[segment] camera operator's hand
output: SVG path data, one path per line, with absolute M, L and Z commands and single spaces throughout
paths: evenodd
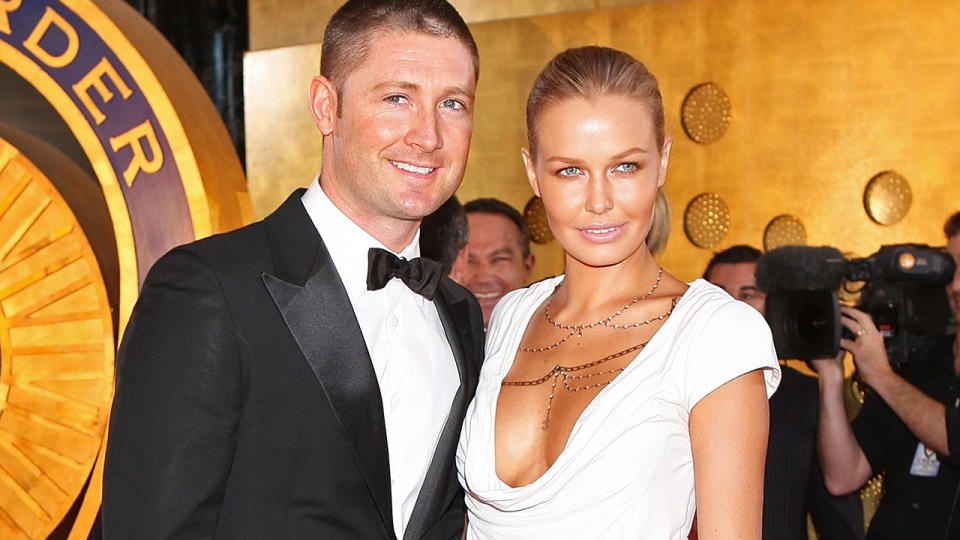
M 842 324 L 855 335 L 854 339 L 841 338 L 841 347 L 852 353 L 857 368 L 863 381 L 872 386 L 876 386 L 879 378 L 893 374 L 893 371 L 888 361 L 883 338 L 869 315 L 852 307 L 840 306 Z
M 833 383 L 842 385 L 844 373 L 843 361 L 847 354 L 846 350 L 841 349 L 835 357 L 827 357 L 811 359 L 807 361 L 808 366 L 817 373 L 818 378 L 823 382 Z

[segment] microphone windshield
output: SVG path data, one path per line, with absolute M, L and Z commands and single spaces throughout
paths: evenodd
M 818 290 L 837 290 L 842 283 L 847 260 L 840 251 L 833 247 L 784 246 L 765 253 L 758 261 L 755 275 L 758 288 L 769 294 L 783 291 Z

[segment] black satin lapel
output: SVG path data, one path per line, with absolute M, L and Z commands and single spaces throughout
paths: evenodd
M 455 465 L 455 455 L 463 420 L 476 376 L 476 367 L 468 359 L 464 344 L 468 342 L 469 320 L 465 301 L 448 306 L 441 287 L 434 300 L 447 340 L 451 347 L 460 377 L 460 386 L 453 399 L 450 411 L 443 428 L 428 471 L 404 535 L 404 540 L 409 540 L 422 538 L 441 513 L 449 504 L 451 498 L 456 491 L 456 482 L 451 482 Z M 460 321 L 459 327 L 454 321 Z
M 374 498 L 387 530 L 393 532 L 390 476 L 385 425 L 379 386 L 361 331 L 345 289 L 325 248 L 321 245 L 312 271 L 303 287 L 264 273 L 262 279 L 283 317 L 290 331 L 322 387 L 342 427 L 353 447 L 360 470 Z

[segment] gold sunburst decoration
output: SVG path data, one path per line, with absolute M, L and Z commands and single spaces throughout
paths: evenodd
M 0 138 L 0 538 L 47 538 L 71 508 L 89 478 L 104 435 L 113 385 L 113 323 L 104 280 L 90 244 L 71 209 L 47 177 L 11 144 Z

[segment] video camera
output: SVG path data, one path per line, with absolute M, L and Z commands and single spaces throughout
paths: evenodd
M 762 256 L 757 264 L 756 277 L 758 287 L 768 293 L 765 310 L 779 358 L 809 359 L 836 356 L 843 330 L 837 293 L 841 286 L 849 293 L 861 293 L 856 307 L 870 315 L 883 336 L 889 361 L 895 367 L 920 359 L 935 348 L 940 340 L 955 329 L 944 288 L 951 280 L 956 269 L 952 258 L 940 249 L 918 244 L 887 245 L 866 258 L 846 259 L 840 251 L 831 247 L 786 246 L 772 250 Z M 853 282 L 864 282 L 859 291 L 848 289 Z

